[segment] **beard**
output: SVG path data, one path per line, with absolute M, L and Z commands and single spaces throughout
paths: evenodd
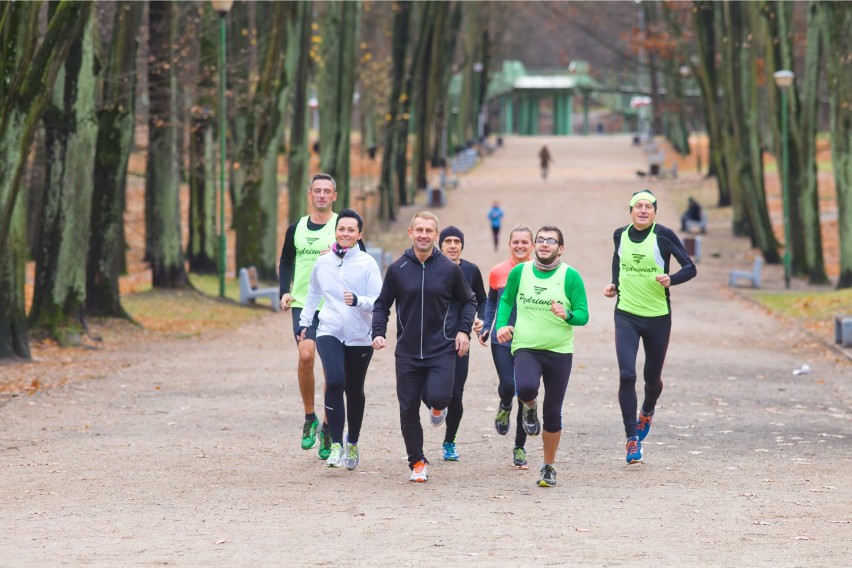
M 541 264 L 545 265 L 549 265 L 556 261 L 559 255 L 558 249 L 551 252 L 548 257 L 544 257 L 540 255 L 538 251 L 536 251 L 535 255 L 537 259 Z

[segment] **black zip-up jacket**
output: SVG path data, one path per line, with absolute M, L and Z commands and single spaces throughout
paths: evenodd
M 372 323 L 372 337 L 386 337 L 391 306 L 396 302 L 397 324 L 397 336 L 396 355 L 420 359 L 428 358 L 454 351 L 456 335 L 460 331 L 470 335 L 477 306 L 476 298 L 459 266 L 437 250 L 421 264 L 412 248 L 408 248 L 386 271 L 381 292 L 374 304 Z

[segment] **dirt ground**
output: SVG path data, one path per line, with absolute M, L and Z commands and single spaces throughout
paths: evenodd
M 461 461 L 444 463 L 439 457 L 443 431 L 424 424 L 426 451 L 431 460 L 428 484 L 409 483 L 395 395 L 392 347 L 374 355 L 367 381 L 367 409 L 361 441 L 362 460 L 355 472 L 326 469 L 315 453 L 298 448 L 302 413 L 295 373 L 296 354 L 289 313 L 269 314 L 239 330 L 170 343 L 141 343 L 120 354 L 126 365 L 103 376 L 7 401 L 0 409 L 0 566 L 124 565 L 233 566 L 438 565 L 715 566 L 848 566 L 852 533 L 852 364 L 813 336 L 771 315 L 726 287 L 727 270 L 751 265 L 747 244 L 723 236 L 725 224 L 713 211 L 697 279 L 673 289 L 673 333 L 664 375 L 665 387 L 641 465 L 625 465 L 613 339 L 612 302 L 601 294 L 609 278 L 613 228 L 629 221 L 626 204 L 632 192 L 650 185 L 660 200 L 658 221 L 675 228 L 688 193 L 701 188 L 696 176 L 670 181 L 640 181 L 634 174 L 646 161 L 627 136 L 579 138 L 506 138 L 505 145 L 462 179 L 438 214 L 443 225 L 454 224 L 465 230 L 465 256 L 487 273 L 508 251 L 493 252 L 485 212 L 497 198 L 507 212 L 503 226 L 557 224 L 566 233 L 566 259 L 584 278 L 590 303 L 590 324 L 576 330 L 574 366 L 563 411 L 564 432 L 557 458 L 558 486 L 546 490 L 535 486 L 541 458 L 541 438 L 528 441 L 530 470 L 511 468 L 512 436 L 499 437 L 493 429 L 497 382 L 488 348 L 474 345 L 465 397 L 465 414 L 457 440 Z M 536 153 L 544 140 L 555 157 L 549 180 L 538 177 Z M 767 267 L 763 278 L 769 288 L 782 288 L 780 267 Z M 796 376 L 792 371 L 807 363 L 812 372 Z

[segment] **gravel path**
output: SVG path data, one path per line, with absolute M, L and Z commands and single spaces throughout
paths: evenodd
M 463 178 L 438 217 L 466 231 L 465 255 L 486 273 L 508 253 L 492 251 L 485 212 L 496 197 L 507 211 L 503 226 L 557 224 L 566 233 L 566 260 L 584 277 L 590 302 L 590 324 L 576 330 L 574 367 L 564 408 L 564 431 L 557 459 L 558 485 L 550 490 L 534 487 L 542 454 L 540 438 L 528 441 L 531 470 L 511 469 L 512 438 L 495 435 L 496 381 L 488 348 L 473 346 L 456 464 L 439 460 L 443 432 L 424 424 L 431 479 L 426 484 L 409 483 L 394 387 L 392 348 L 375 354 L 368 378 L 361 465 L 353 472 L 326 469 L 314 453 L 299 450 L 298 439 L 302 419 L 289 314 L 269 314 L 251 326 L 219 336 L 138 347 L 125 368 L 96 381 L 82 381 L 9 402 L 0 408 L 0 566 L 58 565 L 301 566 L 364 565 L 471 565 L 684 566 L 848 566 L 852 531 L 852 366 L 813 338 L 730 292 L 725 285 L 729 261 L 705 254 L 697 279 L 673 289 L 673 333 L 664 375 L 665 387 L 641 465 L 625 465 L 613 342 L 612 303 L 601 294 L 609 278 L 613 228 L 628 221 L 627 200 L 641 186 L 634 173 L 646 161 L 626 136 L 546 139 L 555 160 L 548 181 L 539 179 L 536 154 L 544 138 L 506 138 L 506 145 Z M 650 182 L 660 201 L 659 222 L 676 228 L 684 191 L 681 184 Z M 812 367 L 810 375 L 792 375 L 804 362 Z

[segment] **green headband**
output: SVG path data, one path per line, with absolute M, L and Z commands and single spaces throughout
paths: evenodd
M 640 191 L 633 195 L 631 199 L 629 204 L 631 208 L 640 200 L 647 200 L 653 204 L 656 202 L 656 198 L 651 192 L 647 191 Z

